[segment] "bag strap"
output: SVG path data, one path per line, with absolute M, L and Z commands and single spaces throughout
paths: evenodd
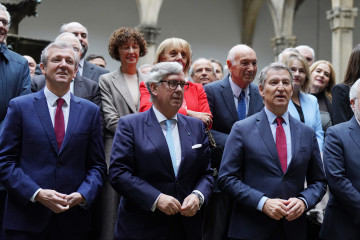
M 211 147 L 215 147 L 217 146 L 214 138 L 211 132 L 208 127 L 205 129 L 208 135 L 209 141 L 209 143 Z

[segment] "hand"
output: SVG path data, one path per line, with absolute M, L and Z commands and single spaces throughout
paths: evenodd
M 297 198 L 290 198 L 287 202 L 287 213 L 286 220 L 291 221 L 296 219 L 302 215 L 306 209 L 306 205 L 305 204 L 301 199 Z
M 65 199 L 66 199 L 68 203 L 70 208 L 71 208 L 77 205 L 82 203 L 84 201 L 84 197 L 79 193 L 78 192 L 74 192 L 74 193 L 69 194 L 71 195 L 66 195 Z
M 278 199 L 270 199 L 270 198 L 265 201 L 262 211 L 270 217 L 276 220 L 280 220 L 282 218 L 287 215 L 287 208 L 286 204 L 287 202 L 286 200 Z
M 212 125 L 212 115 L 208 113 L 201 112 L 197 112 L 189 110 L 187 110 L 187 115 L 193 117 L 197 118 L 203 121 L 206 126 L 208 127 Z
M 198 197 L 194 194 L 190 194 L 185 198 L 183 203 L 181 207 L 181 214 L 188 217 L 191 217 L 195 215 L 199 208 L 199 202 L 200 202 Z
M 157 208 L 161 211 L 167 215 L 173 215 L 177 214 L 180 210 L 181 209 L 181 205 L 179 201 L 173 197 L 165 194 L 160 194 L 160 196 L 156 205 Z
M 66 195 L 58 192 L 54 190 L 45 189 L 41 189 L 37 194 L 35 197 L 35 200 L 51 210 L 52 211 L 56 213 L 64 212 L 65 211 L 69 209 L 69 205 L 66 199 L 65 200 Z

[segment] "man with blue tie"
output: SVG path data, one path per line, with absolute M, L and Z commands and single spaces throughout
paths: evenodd
M 226 76 L 222 80 L 207 84 L 204 88 L 206 93 L 210 109 L 213 116 L 213 123 L 211 131 L 215 140 L 217 145 L 225 146 L 226 141 L 233 125 L 237 121 L 241 120 L 262 110 L 263 106 L 263 101 L 258 91 L 257 86 L 252 83 L 255 78 L 257 71 L 257 57 L 255 51 L 247 45 L 239 44 L 230 49 L 227 58 L 227 64 L 230 74 Z M 214 187 L 214 191 L 209 205 L 206 209 L 204 228 L 204 240 L 213 240 L 226 239 L 231 207 L 231 202 L 227 195 L 220 192 L 215 182 Z M 213 168 L 219 169 L 218 163 L 212 163 Z
M 208 141 L 203 122 L 195 118 L 185 116 L 177 113 L 182 104 L 184 91 L 188 88 L 181 65 L 176 62 L 162 62 L 153 66 L 145 83 L 151 95 L 153 107 L 144 113 L 133 114 L 120 118 L 114 139 L 109 170 L 109 178 L 112 185 L 122 196 L 119 207 L 114 239 L 118 240 L 141 239 L 196 240 L 201 239 L 202 215 L 200 210 L 203 203 L 207 203 L 210 196 L 213 180 L 211 173 Z
M 315 133 L 312 129 L 290 116 L 287 109 L 293 92 L 293 82 L 291 70 L 282 63 L 274 63 L 262 69 L 259 79 L 259 91 L 264 100 L 265 107 L 262 111 L 234 124 L 226 144 L 219 173 L 218 184 L 220 189 L 231 196 L 235 200 L 231 218 L 228 236 L 232 239 L 260 239 L 289 240 L 306 239 L 306 216 L 305 211 L 312 208 L 321 200 L 326 190 L 326 182 L 319 150 Z M 307 188 L 303 188 L 305 180 L 307 181 Z
M 39 92 L 16 98 L 10 101 L 8 112 L 4 121 L 4 127 L 0 133 L 0 181 L 8 190 L 4 221 L 5 239 L 10 240 L 50 240 L 72 240 L 87 239 L 87 233 L 90 229 L 91 216 L 90 209 L 101 189 L 106 170 L 101 130 L 101 120 L 99 107 L 89 101 L 73 96 L 70 92 L 70 83 L 76 72 L 79 59 L 72 46 L 65 42 L 56 42 L 48 45 L 41 54 L 41 67 L 46 79 L 46 87 Z

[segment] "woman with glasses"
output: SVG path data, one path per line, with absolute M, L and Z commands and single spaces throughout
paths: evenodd
M 182 106 L 179 110 L 178 113 L 197 118 L 203 121 L 206 126 L 210 127 L 212 123 L 212 117 L 208 103 L 207 98 L 202 85 L 197 83 L 193 83 L 188 81 L 188 87 L 186 84 L 184 87 L 184 97 Z M 178 38 L 170 38 L 163 41 L 159 46 L 155 54 L 155 59 L 154 64 L 161 62 L 177 62 L 182 65 L 184 73 L 187 74 L 191 64 L 191 50 L 190 46 L 188 42 L 182 39 Z M 150 95 L 144 83 L 140 83 L 140 91 L 141 95 L 140 100 L 140 107 L 139 111 L 142 112 L 148 110 L 152 105 L 150 99 Z M 169 85 L 170 88 L 174 87 L 173 85 Z
M 108 50 L 110 56 L 121 63 L 120 67 L 114 71 L 100 76 L 99 81 L 99 85 L 101 94 L 104 129 L 104 136 L 105 156 L 109 168 L 110 158 L 112 143 L 119 118 L 126 115 L 138 112 L 140 95 L 139 86 L 143 80 L 142 75 L 138 73 L 136 65 L 140 57 L 144 56 L 147 52 L 147 44 L 142 34 L 131 28 L 123 27 L 114 31 L 111 36 L 109 41 Z M 120 196 L 112 188 L 108 182 L 104 187 L 102 198 L 102 233 L 100 239 L 104 240 L 113 239 L 114 229 Z

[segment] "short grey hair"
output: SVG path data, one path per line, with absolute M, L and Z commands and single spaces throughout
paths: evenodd
M 41 63 L 45 66 L 47 65 L 48 57 L 48 53 L 49 49 L 53 48 L 64 49 L 72 49 L 70 50 L 74 53 L 75 61 L 75 67 L 78 66 L 79 60 L 79 56 L 75 52 L 72 45 L 66 42 L 62 41 L 56 41 L 58 42 L 53 42 L 51 43 L 42 51 L 41 56 Z
M 293 77 L 291 69 L 285 64 L 280 62 L 274 62 L 267 66 L 262 69 L 259 76 L 259 85 L 260 85 L 262 89 L 264 89 L 265 83 L 267 76 L 268 71 L 273 69 L 274 70 L 285 70 L 289 73 L 290 77 L 291 84 L 293 87 Z
M 64 33 L 60 33 L 55 39 L 54 42 L 62 41 L 61 40 L 62 38 L 67 36 L 70 37 L 75 37 L 77 40 L 76 36 L 73 35 L 75 34 L 68 32 L 62 32 Z M 80 42 L 79 40 L 79 44 L 81 45 Z
M 204 58 L 199 58 L 197 59 L 192 63 L 189 71 L 190 75 L 190 76 L 194 75 L 194 64 L 198 61 L 207 61 L 211 64 L 213 72 L 215 75 L 215 70 L 210 59 Z
M 284 62 L 286 62 L 286 58 L 283 57 L 287 57 L 293 53 L 300 54 L 300 53 L 296 48 L 292 48 L 291 47 L 284 49 L 278 56 L 278 62 L 286 63 Z
M 350 101 L 352 100 L 356 100 L 358 96 L 359 93 L 360 77 L 352 86 L 350 90 L 349 95 Z
M 145 84 L 150 94 L 151 98 L 153 98 L 153 97 L 150 86 L 151 86 L 151 83 L 156 83 L 158 86 L 160 83 L 160 81 L 164 80 L 167 76 L 172 75 L 181 74 L 179 73 L 183 72 L 183 68 L 181 64 L 177 62 L 161 62 L 156 64 L 151 68 L 151 69 L 145 81 Z
M 59 34 L 66 32 L 67 32 L 66 29 L 69 24 L 78 24 L 85 28 L 85 29 L 88 35 L 88 31 L 87 28 L 83 26 L 83 25 L 78 22 L 68 22 L 70 23 L 65 23 L 61 26 L 59 30 Z
M 314 49 L 307 45 L 300 45 L 295 48 L 299 51 L 304 49 L 307 50 L 308 50 L 312 53 L 314 62 L 315 60 L 315 53 Z
M 7 10 L 7 9 L 4 5 L 0 3 L 0 10 L 5 12 L 6 15 L 8 19 L 7 19 L 10 23 L 11 21 L 11 17 L 8 11 Z

